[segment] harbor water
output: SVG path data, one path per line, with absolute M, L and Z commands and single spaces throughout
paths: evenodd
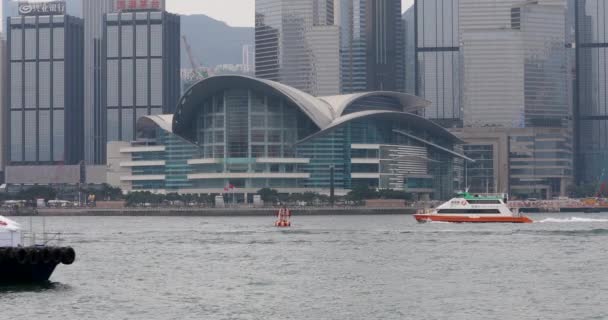
M 535 223 L 526 225 L 496 224 L 477 225 L 440 223 L 417 224 L 411 216 L 342 216 L 294 217 L 292 229 L 276 229 L 272 217 L 51 217 L 45 220 L 47 231 L 63 231 L 64 244 L 75 247 L 78 259 L 72 266 L 59 266 L 51 278 L 51 283 L 45 286 L 0 288 L 0 319 L 265 319 L 576 319 L 608 319 L 608 214 L 532 214 Z M 29 225 L 29 218 L 16 218 L 25 226 Z

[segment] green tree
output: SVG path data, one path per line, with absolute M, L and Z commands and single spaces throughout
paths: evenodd
M 378 191 L 379 198 L 384 199 L 395 199 L 412 200 L 413 198 L 412 194 L 404 191 L 401 191 L 389 189 L 382 189 Z
M 366 185 L 355 185 L 352 190 L 347 194 L 346 199 L 352 201 L 362 201 L 368 199 L 377 199 L 379 196 L 378 191 Z
M 38 199 L 43 199 L 46 201 L 55 199 L 57 195 L 57 191 L 51 187 L 45 186 L 34 186 L 27 189 L 20 191 L 17 195 L 17 199 L 22 200 L 28 200 L 32 201 Z
M 277 190 L 268 188 L 262 188 L 264 189 L 260 189 L 257 193 L 261 197 L 262 201 L 266 202 L 267 203 L 273 203 L 277 202 L 278 199 L 279 201 L 279 194 Z
M 600 188 L 595 185 L 597 184 L 589 183 L 588 184 L 578 185 L 570 185 L 567 190 L 569 196 L 573 198 L 577 198 L 594 197 L 598 195 L 599 191 Z M 603 196 L 607 196 L 605 195 L 600 195 Z

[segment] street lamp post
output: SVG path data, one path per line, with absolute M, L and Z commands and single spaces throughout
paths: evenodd
M 335 172 L 335 168 L 332 164 L 332 166 L 330 166 L 330 203 L 333 208 L 335 201 L 335 183 L 334 178 Z

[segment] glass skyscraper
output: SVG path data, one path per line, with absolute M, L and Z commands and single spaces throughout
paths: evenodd
M 104 32 L 105 63 L 104 65 L 105 93 L 102 97 L 105 107 L 105 141 L 132 141 L 135 137 L 136 120 L 147 115 L 153 115 L 173 112 L 180 95 L 180 17 L 163 11 L 140 10 L 106 14 Z
M 460 18 L 459 13 L 460 0 L 416 0 L 414 5 L 415 14 L 416 72 L 416 95 L 421 96 L 433 102 L 431 106 L 425 110 L 425 117 L 433 120 L 447 127 L 462 126 L 462 62 L 459 39 Z
M 464 121 L 466 126 L 533 127 L 569 127 L 571 112 L 571 98 L 568 93 L 570 73 L 567 69 L 568 59 L 566 48 L 565 6 L 533 4 L 514 5 L 504 9 L 503 15 L 510 18 L 508 28 L 495 28 L 491 25 L 481 28 L 473 22 L 462 19 L 460 23 L 472 26 L 462 32 L 462 50 L 464 58 L 464 94 L 465 114 Z
M 342 93 L 364 92 L 378 90 L 404 92 L 405 88 L 404 59 L 404 32 L 400 0 L 337 0 L 336 22 L 340 27 Z
M 416 36 L 415 19 L 415 7 L 411 6 L 403 15 L 404 33 L 404 55 L 405 59 L 404 64 L 405 79 L 404 77 L 405 92 L 411 94 L 415 94 L 416 90 L 416 44 L 415 40 Z
M 10 17 L 8 23 L 9 27 L 7 35 L 8 49 L 8 66 L 10 70 L 10 80 L 8 84 L 8 130 L 10 143 L 8 161 L 10 165 L 39 164 L 77 164 L 83 159 L 83 101 L 82 97 L 83 83 L 83 22 L 80 18 L 64 15 L 32 16 Z
M 339 28 L 334 25 L 334 7 L 333 0 L 258 0 L 254 3 L 256 7 L 255 18 L 255 65 L 256 77 L 280 82 L 314 95 L 334 95 L 340 92 L 340 79 Z
M 84 38 L 84 63 L 85 67 L 84 82 L 85 87 L 84 95 L 85 161 L 90 164 L 97 164 L 105 162 L 102 157 L 105 153 L 105 145 L 103 125 L 104 123 L 102 113 L 101 97 L 102 87 L 101 57 L 103 56 L 102 43 L 104 14 L 112 12 L 114 3 L 114 0 L 83 0 Z
M 578 106 L 575 110 L 577 139 L 578 181 L 583 182 L 595 182 L 607 179 L 608 159 L 608 26 L 605 22 L 608 18 L 608 3 L 603 0 L 577 0 L 576 5 L 576 31 L 577 43 L 576 50 L 577 80 L 576 94 Z

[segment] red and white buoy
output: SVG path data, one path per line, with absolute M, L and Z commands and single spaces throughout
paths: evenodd
M 277 214 L 277 220 L 275 223 L 275 227 L 290 227 L 291 225 L 290 219 L 291 215 L 291 211 L 287 208 L 284 207 L 280 208 Z

